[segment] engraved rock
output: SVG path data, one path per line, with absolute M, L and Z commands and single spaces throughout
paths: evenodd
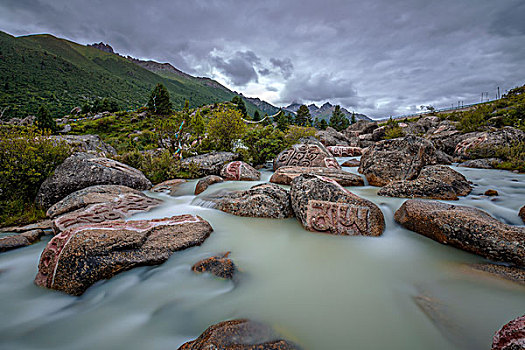
M 327 148 L 330 153 L 335 157 L 345 157 L 360 156 L 362 153 L 362 148 L 358 147 L 341 146 L 337 145 L 338 146 L 328 146 Z
M 200 179 L 196 185 L 196 186 L 194 194 L 197 195 L 205 191 L 210 185 L 223 182 L 224 180 L 222 177 L 214 175 L 209 175 L 201 179 Z
M 333 180 L 316 175 L 307 174 L 296 177 L 292 182 L 290 194 L 293 208 L 295 214 L 305 229 L 309 230 L 337 235 L 350 235 L 381 236 L 385 226 L 383 214 L 377 205 L 350 192 Z
M 78 226 L 67 230 L 56 236 L 48 243 L 41 256 L 35 283 L 40 286 L 65 292 L 72 295 L 81 295 L 89 287 L 97 281 L 110 278 L 119 273 L 140 266 L 157 265 L 166 261 L 174 252 L 202 244 L 212 231 L 210 224 L 198 216 L 188 215 L 181 215 L 169 218 L 150 220 L 128 221 L 117 221 Z
M 290 185 L 293 179 L 303 174 L 313 174 L 318 175 L 335 180 L 338 183 L 343 186 L 364 186 L 364 180 L 359 176 L 342 170 L 330 168 L 311 167 L 284 166 L 277 169 L 270 179 L 270 182 L 279 184 Z
M 320 142 L 308 140 L 304 143 L 297 144 L 283 151 L 274 159 L 273 166 L 274 171 L 283 166 L 319 167 L 341 169 L 335 158 L 331 154 Z
M 121 185 L 140 190 L 145 190 L 151 188 L 151 182 L 138 170 L 129 166 L 111 159 L 98 157 L 84 153 L 77 153 L 66 159 L 61 165 L 57 167 L 53 175 L 44 181 L 39 190 L 36 199 L 38 203 L 47 208 L 56 203 L 68 195 L 76 191 L 95 185 Z
M 494 261 L 512 263 L 520 267 L 525 267 L 525 227 L 508 225 L 497 220 L 482 210 L 470 207 L 453 205 L 435 201 L 427 201 L 416 199 L 409 199 L 395 213 L 394 220 L 406 228 L 428 237 L 440 243 L 447 244 L 466 251 L 483 256 Z
M 525 349 L 525 315 L 513 320 L 503 326 L 493 337 L 492 350 L 518 350 Z
M 247 163 L 240 161 L 235 161 L 227 164 L 221 169 L 220 173 L 221 177 L 226 180 L 235 181 L 255 181 L 259 180 L 261 175 L 259 171 L 255 169 Z
M 198 262 L 192 266 L 192 271 L 197 273 L 201 273 L 208 272 L 218 277 L 228 279 L 232 279 L 236 270 L 235 266 L 232 260 L 228 258 L 230 252 L 220 255 L 215 256 L 204 259 Z

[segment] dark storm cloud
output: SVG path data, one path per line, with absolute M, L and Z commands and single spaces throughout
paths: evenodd
M 421 105 L 449 106 L 459 100 L 469 103 L 478 101 L 481 92 L 487 91 L 494 98 L 498 86 L 503 90 L 525 83 L 525 3 L 521 0 L 397 0 L 358 1 L 354 0 L 286 0 L 251 1 L 245 0 L 157 0 L 146 2 L 123 0 L 102 1 L 56 0 L 2 0 L 0 4 L 0 29 L 16 35 L 46 32 L 82 43 L 105 41 L 121 54 L 171 63 L 190 74 L 210 76 L 243 93 L 268 99 L 272 102 L 286 104 L 294 100 L 322 103 L 327 100 L 376 117 L 409 113 Z

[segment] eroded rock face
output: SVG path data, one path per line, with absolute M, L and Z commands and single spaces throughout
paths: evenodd
M 221 169 L 220 173 L 221 177 L 226 180 L 235 181 L 255 181 L 259 180 L 261 175 L 260 172 L 247 163 L 240 161 L 235 161 L 227 164 Z
M 225 164 L 239 159 L 239 155 L 235 153 L 227 152 L 212 152 L 200 155 L 188 158 L 182 161 L 182 165 L 184 169 L 189 169 L 191 163 L 198 168 L 198 172 L 199 176 L 216 175 L 220 175 L 220 172 L 224 165 Z
M 53 221 L 53 231 L 57 234 L 67 229 L 80 225 L 100 223 L 108 221 L 120 220 L 125 219 L 136 213 L 148 211 L 162 204 L 161 200 L 149 197 L 139 192 L 140 193 L 126 193 L 116 196 L 109 201 L 102 203 L 93 204 L 78 210 L 64 214 Z
M 269 327 L 256 322 L 244 319 L 225 321 L 211 326 L 207 329 L 196 339 L 182 345 L 178 350 L 209 350 L 213 349 L 228 350 L 287 350 L 300 349 L 297 345 L 279 338 L 277 334 Z
M 181 215 L 168 218 L 152 220 L 127 221 L 116 221 L 78 226 L 67 230 L 56 236 L 49 242 L 41 255 L 38 274 L 35 279 L 35 283 L 40 286 L 62 291 L 72 295 L 81 295 L 90 286 L 97 281 L 110 278 L 119 273 L 138 266 L 155 265 L 163 263 L 176 251 L 202 244 L 212 231 L 210 224 L 198 216 L 188 215 Z
M 290 185 L 295 178 L 303 174 L 313 174 L 318 175 L 335 180 L 338 183 L 342 186 L 364 186 L 364 180 L 359 176 L 342 170 L 329 168 L 285 166 L 277 169 L 270 179 L 270 182 L 279 184 Z
M 496 131 L 479 133 L 458 143 L 455 149 L 454 155 L 468 159 L 476 156 L 476 151 L 483 149 L 489 152 L 494 152 L 499 147 L 512 145 L 513 143 L 525 141 L 525 132 L 511 127 L 505 127 Z
M 362 149 L 359 147 L 339 146 L 340 145 L 336 146 L 328 146 L 327 148 L 331 154 L 335 157 L 345 157 L 360 156 L 362 153 Z
M 199 180 L 196 186 L 194 194 L 197 195 L 203 192 L 211 185 L 216 183 L 220 183 L 224 181 L 222 177 L 214 175 L 209 175 L 203 178 L 204 179 Z
M 521 316 L 511 321 L 503 326 L 493 337 L 492 350 L 518 350 L 525 349 L 525 316 Z
M 46 213 L 49 218 L 54 218 L 60 215 L 80 209 L 92 204 L 108 202 L 113 200 L 120 195 L 131 193 L 139 195 L 143 193 L 139 191 L 126 186 L 114 185 L 95 185 L 97 186 L 92 186 L 73 192 L 57 203 L 54 204 Z
M 525 224 L 525 206 L 524 206 L 520 209 L 519 214 L 519 215 L 522 219 Z
M 525 227 L 514 226 L 505 224 L 495 219 L 484 211 L 470 207 L 452 205 L 435 201 L 426 201 L 415 199 L 406 201 L 395 213 L 394 218 L 398 223 L 408 229 L 428 237 L 438 242 L 452 246 L 484 257 L 494 261 L 512 263 L 521 267 L 525 267 Z
M 363 155 L 360 163 L 359 172 L 365 175 L 370 185 L 377 186 L 383 186 L 394 181 L 416 179 L 423 167 L 438 163 L 437 151 L 430 141 L 414 136 L 406 136 L 408 137 L 382 141 L 370 147 Z
M 295 178 L 292 182 L 290 194 L 292 202 L 293 211 L 306 230 L 341 235 L 351 235 L 380 236 L 384 230 L 384 218 L 382 212 L 375 204 L 348 191 L 333 180 L 316 175 L 307 174 Z
M 297 144 L 281 152 L 276 158 L 273 163 L 274 171 L 283 166 L 319 167 L 341 169 L 335 158 L 333 158 L 331 154 L 323 145 L 318 142 L 307 143 Z
M 98 157 L 84 153 L 78 153 L 66 159 L 61 165 L 57 167 L 53 175 L 46 179 L 40 188 L 36 199 L 38 203 L 47 208 L 74 192 L 95 185 L 121 185 L 133 188 L 139 190 L 145 190 L 151 188 L 152 184 L 140 171 L 129 166 L 111 159 Z
M 284 189 L 277 185 L 271 184 L 259 184 L 245 191 L 219 191 L 204 198 L 204 200 L 214 203 L 214 208 L 235 215 L 247 217 L 255 217 L 281 219 L 292 217 L 293 213 L 288 192 Z
M 234 264 L 232 260 L 228 258 L 230 252 L 215 256 L 210 257 L 202 260 L 198 262 L 192 266 L 192 271 L 198 273 L 202 273 L 207 272 L 212 274 L 218 277 L 228 279 L 232 279 L 235 273 L 236 269 Z
M 423 168 L 416 180 L 408 181 L 398 181 L 392 182 L 382 188 L 378 191 L 378 195 L 391 197 L 424 198 L 448 200 L 456 200 L 460 196 L 466 196 L 471 192 L 472 188 L 469 183 L 463 175 L 447 166 L 439 165 L 434 165 Z
M 41 229 L 34 229 L 36 230 L 27 231 L 20 234 L 14 235 L 9 236 L 0 238 L 0 252 L 4 252 L 10 250 L 28 246 L 34 243 L 39 240 L 44 233 Z
M 186 180 L 182 179 L 171 179 L 173 180 L 168 180 L 154 186 L 151 189 L 152 192 L 162 193 L 163 192 L 167 193 L 171 196 L 174 196 L 178 188 L 181 184 L 186 182 Z

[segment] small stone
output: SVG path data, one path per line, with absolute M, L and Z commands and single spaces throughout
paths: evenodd
M 360 160 L 358 159 L 351 159 L 346 161 L 342 164 L 340 165 L 343 167 L 359 167 L 360 163 Z
M 235 266 L 232 260 L 228 258 L 230 252 L 220 255 L 215 256 L 204 259 L 198 262 L 192 266 L 192 271 L 197 273 L 201 273 L 208 272 L 218 277 L 228 279 L 232 279 L 236 270 Z
M 492 189 L 487 190 L 484 194 L 484 195 L 489 196 L 497 196 L 499 195 L 497 191 Z

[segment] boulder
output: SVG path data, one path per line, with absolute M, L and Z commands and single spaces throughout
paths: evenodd
M 364 120 L 358 120 L 357 122 L 352 124 L 346 129 L 345 128 L 344 134 L 348 137 L 357 137 L 361 135 L 370 134 L 372 134 L 374 130 L 378 128 L 378 126 L 376 122 L 371 122 Z
M 351 159 L 346 161 L 342 164 L 340 165 L 343 167 L 359 167 L 360 163 L 360 160 L 358 159 Z
M 483 158 L 485 159 L 480 159 L 468 160 L 458 165 L 460 167 L 476 168 L 485 169 L 491 169 L 495 168 L 498 164 L 502 162 L 502 160 L 498 158 Z
M 292 217 L 293 215 L 288 191 L 277 185 L 271 184 L 261 184 L 252 187 L 248 190 L 242 191 L 220 191 L 205 197 L 204 200 L 213 203 L 214 208 L 234 215 L 248 217 L 255 217 L 281 219 Z
M 224 165 L 220 172 L 220 175 L 223 179 L 233 181 L 255 181 L 259 180 L 261 175 L 259 171 L 255 169 L 250 165 L 244 162 L 240 161 L 235 161 Z
M 316 141 L 308 141 L 308 143 L 303 143 L 297 144 L 281 152 L 275 159 L 273 163 L 273 167 L 274 171 L 283 166 L 321 167 L 340 169 L 340 167 L 337 161 L 325 147 L 320 143 Z
M 470 184 L 463 175 L 447 166 L 439 165 L 432 165 L 422 169 L 417 179 L 408 181 L 404 180 L 391 182 L 378 191 L 378 195 L 391 197 L 422 198 L 449 200 L 457 200 L 459 196 L 466 196 L 471 192 L 472 188 Z
M 292 182 L 290 194 L 293 210 L 295 214 L 305 229 L 310 231 L 328 233 L 336 235 L 351 235 L 380 236 L 384 230 L 385 224 L 383 214 L 377 205 L 350 192 L 333 180 L 321 176 L 307 174 L 296 177 Z
M 98 135 L 63 135 L 59 136 L 49 136 L 49 138 L 58 142 L 64 142 L 70 147 L 73 152 L 83 152 L 88 153 L 99 156 L 104 157 L 117 155 L 116 150 L 111 146 L 102 141 Z M 68 128 L 66 124 L 65 129 Z
M 360 156 L 362 153 L 362 149 L 359 147 L 353 147 L 341 146 L 337 145 L 339 146 L 328 146 L 327 148 L 330 153 L 335 157 L 347 157 Z
M 484 257 L 494 261 L 511 263 L 521 267 L 525 266 L 525 227 L 514 226 L 505 224 L 495 219 L 484 211 L 470 207 L 453 205 L 435 201 L 427 201 L 416 199 L 406 201 L 395 213 L 394 218 L 396 222 L 409 229 L 444 244 L 448 244 L 455 247 Z
M 208 272 L 218 277 L 228 279 L 232 279 L 236 270 L 235 266 L 232 260 L 228 258 L 230 252 L 227 253 L 207 258 L 202 260 L 198 262 L 192 266 L 192 271 L 197 273 L 201 273 Z
M 178 350 L 210 350 L 212 349 L 223 350 L 297 350 L 301 348 L 290 342 L 279 338 L 277 334 L 272 329 L 265 325 L 252 321 L 244 319 L 238 319 L 223 322 L 213 325 L 208 328 L 196 339 L 186 343 L 179 347 Z
M 342 170 L 330 168 L 310 167 L 284 166 L 276 170 L 270 179 L 270 182 L 279 184 L 288 185 L 297 177 L 304 174 L 313 174 L 322 176 L 334 180 L 342 186 L 364 186 L 364 180 L 359 176 Z
M 519 214 L 520 218 L 521 217 L 523 222 L 525 223 L 525 206 L 524 206 L 520 209 Z
M 347 137 L 333 128 L 329 127 L 325 130 L 320 130 L 316 132 L 316 137 L 323 145 L 328 146 L 335 146 L 337 145 L 342 146 L 349 146 L 349 141 Z
M 99 280 L 108 279 L 119 273 L 138 266 L 158 265 L 164 262 L 176 251 L 202 244 L 213 230 L 209 223 L 197 216 L 189 215 L 181 215 L 168 218 L 149 220 L 127 221 L 117 221 L 83 225 L 71 228 L 54 237 L 47 245 L 41 256 L 35 283 L 40 286 L 65 292 L 72 295 L 82 295 L 86 289 Z
M 53 218 L 76 210 L 81 209 L 93 204 L 108 202 L 112 201 L 117 197 L 128 193 L 132 193 L 138 195 L 142 195 L 142 192 L 139 191 L 126 186 L 116 185 L 95 185 L 97 186 L 92 186 L 73 192 L 60 201 L 49 208 L 46 213 L 48 217 Z
M 111 159 L 98 157 L 84 153 L 77 153 L 67 158 L 61 165 L 57 167 L 53 175 L 46 179 L 41 186 L 38 192 L 36 200 L 43 207 L 48 208 L 70 194 L 84 188 L 96 185 L 121 185 L 130 187 L 139 190 L 145 190 L 151 188 L 152 184 L 144 175 L 141 171 L 124 164 Z
M 2 252 L 27 246 L 32 244 L 39 240 L 44 233 L 41 229 L 34 229 L 36 230 L 27 231 L 16 235 L 12 235 L 0 238 L 0 252 Z
M 492 350 L 520 350 L 525 349 L 525 315 L 513 320 L 503 326 L 493 337 Z
M 19 226 L 7 227 L 0 228 L 0 232 L 6 232 L 21 233 L 29 231 L 38 230 L 47 230 L 52 229 L 52 220 L 43 220 L 36 223 L 23 226 Z
M 479 155 L 483 157 L 489 156 L 493 156 L 499 147 L 511 145 L 515 143 L 525 141 L 525 132 L 516 128 L 508 127 L 501 128 L 503 129 L 490 132 L 485 132 L 479 133 L 460 142 L 457 145 L 454 152 L 456 156 L 467 159 L 471 159 L 480 158 Z
M 92 204 L 81 209 L 67 213 L 57 218 L 53 222 L 53 231 L 57 234 L 67 229 L 80 225 L 100 223 L 108 221 L 121 220 L 128 218 L 134 214 L 141 212 L 148 211 L 162 204 L 161 200 L 149 197 L 140 192 L 136 193 L 127 192 L 123 194 L 117 195 L 110 200 L 102 203 Z
M 499 195 L 498 191 L 491 189 L 487 189 L 489 190 L 485 191 L 484 195 L 487 196 L 499 196 Z
M 373 130 L 371 138 L 371 141 L 375 141 L 376 142 L 382 140 L 386 135 L 386 130 L 387 130 L 386 126 L 382 126 L 375 129 Z
M 196 167 L 199 176 L 215 175 L 219 175 L 221 170 L 225 164 L 239 159 L 239 155 L 235 153 L 227 152 L 212 152 L 200 155 L 188 158 L 182 161 L 182 168 L 185 170 L 190 170 L 191 167 Z
M 438 163 L 437 151 L 431 142 L 422 138 L 410 135 L 402 138 L 381 141 L 372 146 L 363 154 L 358 171 L 365 175 L 370 185 L 377 186 L 383 186 L 391 182 L 401 180 L 411 180 L 416 179 L 423 167 Z
M 186 180 L 182 179 L 171 179 L 173 180 L 168 180 L 154 186 L 151 189 L 152 192 L 161 193 L 167 193 L 171 196 L 174 196 L 179 186 L 183 183 L 187 182 Z
M 222 177 L 214 175 L 209 175 L 201 179 L 200 179 L 196 185 L 194 194 L 197 195 L 201 193 L 206 190 L 209 186 L 216 183 L 220 183 L 224 181 Z

